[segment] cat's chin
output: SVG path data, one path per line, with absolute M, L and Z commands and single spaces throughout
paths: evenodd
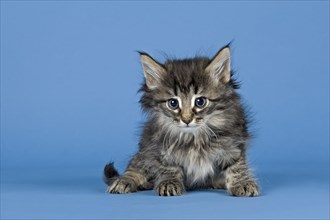
M 200 126 L 179 126 L 179 130 L 182 132 L 187 133 L 193 133 L 197 131 L 199 127 Z

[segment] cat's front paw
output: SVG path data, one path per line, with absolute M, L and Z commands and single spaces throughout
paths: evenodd
M 159 184 L 155 189 L 157 192 L 159 196 L 177 196 L 182 195 L 184 191 L 184 187 L 183 184 L 177 181 L 173 181 L 167 180 L 169 181 L 164 181 Z
M 255 181 L 251 180 L 251 181 L 242 182 L 232 186 L 229 188 L 228 189 L 229 194 L 233 196 L 245 197 L 243 196 L 250 197 L 259 196 L 259 188 Z
M 109 187 L 108 185 L 107 192 L 115 194 L 121 194 L 125 193 L 136 192 L 137 191 L 137 187 L 134 181 L 124 177 L 119 177 L 118 179 L 113 182 Z

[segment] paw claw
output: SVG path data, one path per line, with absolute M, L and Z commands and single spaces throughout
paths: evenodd
M 108 193 L 117 194 L 121 194 L 133 192 L 137 191 L 137 188 L 134 182 L 133 181 L 126 178 L 119 178 L 113 182 L 108 188 L 107 191 Z
M 232 196 L 237 196 L 244 197 L 244 196 L 248 197 L 252 197 L 259 196 L 259 188 L 257 184 L 253 181 L 249 181 L 241 183 L 240 183 L 229 188 L 228 191 Z
M 175 196 L 182 195 L 184 191 L 184 188 L 182 184 L 176 181 L 163 181 L 165 182 L 161 182 L 156 188 L 156 190 L 159 196 Z

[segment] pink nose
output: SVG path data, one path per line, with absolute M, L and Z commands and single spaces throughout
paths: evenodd
M 192 118 L 182 118 L 181 120 L 186 124 L 188 125 L 192 120 Z

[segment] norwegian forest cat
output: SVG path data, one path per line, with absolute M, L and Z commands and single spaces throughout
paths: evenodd
M 187 190 L 202 188 L 226 189 L 231 196 L 259 196 L 259 190 L 258 185 L 249 170 L 246 158 L 246 151 L 249 137 L 247 116 L 240 102 L 240 97 L 235 90 L 239 87 L 232 77 L 230 49 L 228 45 L 222 48 L 212 59 L 204 57 L 197 57 L 190 59 L 180 59 L 168 60 L 163 64 L 159 63 L 148 54 L 141 52 L 140 55 L 144 73 L 144 83 L 140 90 L 143 94 L 140 101 L 142 107 L 148 114 L 148 120 L 145 125 L 140 141 L 138 151 L 131 160 L 124 174 L 119 176 L 112 162 L 105 166 L 104 173 L 109 193 L 127 193 L 150 189 L 154 189 L 161 196 L 175 196 L 183 194 Z

